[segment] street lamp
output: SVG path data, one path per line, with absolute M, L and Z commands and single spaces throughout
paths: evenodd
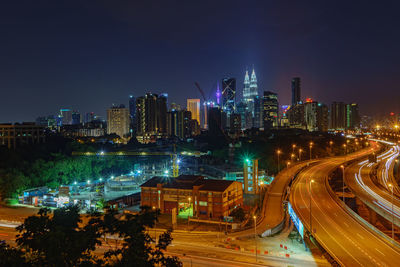
M 391 189 L 391 196 L 392 208 L 391 206 L 392 210 L 392 238 L 394 242 L 394 198 L 393 193 L 394 189 L 392 184 L 390 182 L 388 185 Z
M 332 139 L 329 143 L 331 152 L 332 152 L 332 147 L 333 143 Z
M 255 250 L 256 262 L 258 261 L 257 258 L 257 237 L 256 239 L 257 233 L 257 218 L 254 214 L 253 218 L 254 220 L 254 230 L 255 246 Z
M 312 179 L 310 179 L 309 186 L 310 193 L 309 200 L 310 216 L 310 231 L 311 235 L 313 231 L 312 228 L 312 195 L 311 186 L 313 182 L 314 184 L 314 180 Z
M 190 215 L 191 201 L 191 197 L 188 197 L 189 205 L 188 220 L 188 231 L 189 229 L 189 221 Z
M 314 143 L 312 142 L 310 142 L 309 147 L 310 152 L 309 150 L 310 153 L 310 161 L 312 158 L 312 148 Z
M 290 162 L 289 160 L 287 163 L 287 168 L 289 168 Z
M 345 173 L 345 169 L 344 165 L 339 166 L 341 167 L 342 171 L 342 189 L 343 191 L 342 200 L 345 204 L 344 188 L 344 183 Z
M 300 147 L 299 152 L 299 161 L 301 161 L 301 154 L 303 151 Z
M 156 229 L 157 217 L 155 220 L 155 229 L 154 227 L 155 231 L 155 244 L 157 244 L 157 233 Z M 154 205 L 152 208 L 155 212 L 156 208 Z
M 293 154 L 296 147 L 296 144 L 293 144 L 292 147 L 292 152 Z
M 278 149 L 276 153 L 277 153 L 278 161 L 278 174 L 280 170 L 280 163 L 279 158 L 280 160 L 280 154 L 282 153 L 281 150 Z
M 345 144 L 343 144 L 343 146 L 345 149 L 345 155 L 347 155 L 347 145 Z

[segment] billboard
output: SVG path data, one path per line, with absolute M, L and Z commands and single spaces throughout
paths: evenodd
M 288 201 L 288 212 L 292 220 L 298 231 L 302 237 L 303 239 L 304 237 L 304 227 L 302 223 L 294 211 L 290 203 Z

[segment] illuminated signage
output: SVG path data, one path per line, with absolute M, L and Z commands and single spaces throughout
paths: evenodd
M 298 231 L 302 237 L 303 239 L 304 237 L 304 227 L 302 223 L 292 208 L 290 203 L 288 203 L 288 212 L 292 220 Z

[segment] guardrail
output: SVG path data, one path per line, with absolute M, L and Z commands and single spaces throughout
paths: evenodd
M 359 215 L 344 203 L 343 203 L 332 189 L 329 183 L 328 179 L 329 175 L 327 175 L 325 180 L 325 184 L 327 188 L 329 193 L 334 200 L 345 210 L 357 220 L 359 221 L 364 228 L 377 234 L 381 237 L 389 244 L 394 245 L 399 249 L 400 249 L 400 244 L 396 242 L 393 242 L 393 240 L 385 234 L 371 224 Z
M 267 237 L 275 234 L 281 231 L 284 227 L 287 216 L 286 212 L 284 211 L 283 202 L 287 197 L 288 193 L 287 189 L 293 182 L 298 176 L 300 172 L 301 172 L 305 169 L 317 163 L 319 161 L 313 161 L 306 163 L 308 164 L 302 167 L 294 174 L 293 178 L 289 179 L 288 180 L 284 187 L 284 191 L 281 194 L 281 199 L 280 203 L 282 203 L 282 208 L 281 213 L 283 214 L 283 218 L 281 219 L 280 223 L 268 229 L 263 233 L 260 235 L 263 237 Z M 269 195 L 269 191 L 268 194 L 267 200 L 268 202 Z M 305 163 L 304 161 L 303 164 Z

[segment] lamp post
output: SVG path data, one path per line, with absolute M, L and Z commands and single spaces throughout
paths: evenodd
M 394 204 L 393 200 L 394 202 L 394 197 L 393 193 L 394 191 L 393 186 L 390 182 L 388 185 L 391 189 L 391 198 L 392 206 L 391 204 L 392 214 L 392 237 L 393 241 L 395 240 L 394 237 Z
M 342 201 L 345 203 L 344 188 L 345 171 L 345 169 L 344 165 L 339 166 L 341 167 L 342 171 L 342 191 L 343 189 L 342 195 L 343 193 L 342 197 Z
M 299 152 L 299 161 L 301 161 L 301 154 L 303 151 L 300 147 Z
M 290 161 L 288 161 L 287 164 L 287 169 L 288 169 L 290 165 Z
M 256 237 L 257 235 L 256 231 L 257 223 L 257 218 L 254 214 L 253 218 L 254 220 L 254 231 L 255 245 L 255 249 L 256 263 L 257 261 L 257 241 Z
M 154 227 L 155 233 L 155 244 L 157 244 L 157 234 L 156 227 L 157 219 L 156 217 L 155 224 L 155 229 Z M 156 207 L 154 206 L 152 207 L 155 212 L 156 208 Z
M 278 174 L 280 170 L 280 158 L 281 150 L 278 149 L 277 151 L 278 163 Z
M 345 149 L 345 155 L 347 155 L 347 145 L 345 144 L 343 144 L 343 146 Z
M 312 158 L 312 152 L 313 142 L 310 142 L 309 147 L 310 157 L 310 161 Z
M 188 231 L 189 229 L 189 220 L 190 216 L 191 202 L 191 197 L 188 197 L 189 205 L 188 220 Z
M 296 144 L 293 144 L 292 147 L 292 154 L 294 154 L 294 151 L 296 147 Z
M 332 148 L 333 142 L 332 139 L 329 143 L 330 147 L 330 151 L 332 154 Z
M 309 187 L 310 193 L 309 200 L 310 216 L 310 232 L 312 235 L 313 230 L 312 229 L 312 195 L 311 186 L 314 181 L 314 180 L 310 178 Z

